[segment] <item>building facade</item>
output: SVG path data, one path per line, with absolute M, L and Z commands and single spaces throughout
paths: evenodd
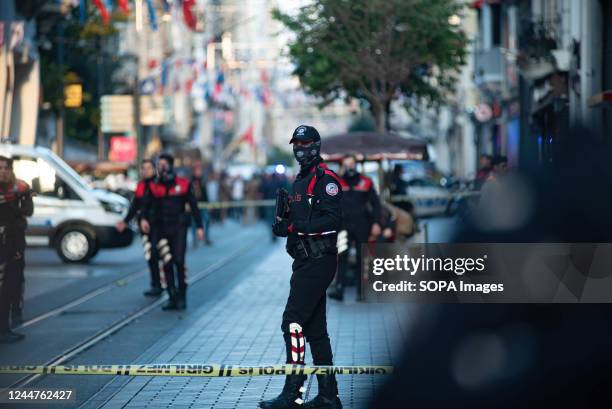
M 470 3 L 479 15 L 479 42 L 474 54 L 475 68 L 475 82 L 478 87 L 481 111 L 473 118 L 477 128 L 479 153 L 505 154 L 514 166 L 529 167 L 553 163 L 560 146 L 572 136 L 570 130 L 575 126 L 584 126 L 603 139 L 609 140 L 612 122 L 609 107 L 610 72 L 611 2 L 607 0 L 506 0 L 483 0 Z

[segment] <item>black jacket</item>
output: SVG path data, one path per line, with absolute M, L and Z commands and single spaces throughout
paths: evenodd
M 16 251 L 23 252 L 25 248 L 25 233 L 27 226 L 27 218 L 33 214 L 34 207 L 32 197 L 32 192 L 28 184 L 18 179 L 14 184 L 6 186 L 0 186 L 0 224 L 4 232 L 1 238 L 0 249 L 0 253 L 10 254 Z
M 381 206 L 379 198 L 371 179 L 361 174 L 357 173 L 354 177 L 343 177 L 341 183 L 343 193 L 342 206 L 344 214 L 344 225 L 349 231 L 360 230 L 369 233 L 372 224 L 375 223 L 381 224 Z
M 156 180 L 148 183 L 148 193 L 143 199 L 141 217 L 145 219 L 154 225 L 166 229 L 173 229 L 179 226 L 187 226 L 190 224 L 189 219 L 192 216 L 198 228 L 202 228 L 203 224 L 200 212 L 191 212 L 187 210 L 187 204 L 191 210 L 198 207 L 197 201 L 192 191 L 191 184 L 189 180 L 177 176 L 169 185 Z
M 195 197 L 198 202 L 208 202 L 208 198 L 206 182 L 203 178 L 193 176 L 191 179 L 191 189 Z
M 342 210 L 341 205 L 342 191 L 339 177 L 321 162 L 307 169 L 302 169 L 293 183 L 289 198 L 289 212 L 288 216 L 290 224 L 287 245 L 288 249 L 293 248 L 300 236 L 330 236 L 334 239 L 342 224 Z

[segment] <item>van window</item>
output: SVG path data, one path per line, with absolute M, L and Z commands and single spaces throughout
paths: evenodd
M 67 164 L 60 158 L 50 151 L 45 158 L 56 164 L 56 166 L 61 167 L 74 184 L 78 185 L 82 189 L 87 191 L 91 190 L 91 188 L 75 170 Z
M 22 180 L 29 184 L 34 192 L 39 196 L 52 197 L 62 199 L 68 199 L 79 200 L 78 195 L 65 183 L 57 175 L 55 169 L 42 159 L 23 156 L 15 156 L 13 164 L 14 171 L 17 178 Z

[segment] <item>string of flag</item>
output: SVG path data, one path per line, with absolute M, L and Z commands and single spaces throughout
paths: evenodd
M 198 14 L 196 4 L 196 0 L 180 0 L 173 2 L 169 0 L 159 0 L 162 4 L 164 12 L 170 14 L 175 6 L 182 11 L 183 21 L 186 27 L 193 31 L 198 31 Z M 130 16 L 132 0 L 91 0 L 102 20 L 105 25 L 109 24 L 111 19 L 111 14 L 116 5 L 125 18 Z M 144 0 L 146 3 L 149 25 L 153 31 L 158 31 L 158 19 L 156 10 L 154 0 Z M 82 24 L 86 22 L 88 14 L 88 0 L 76 0 L 79 4 L 79 19 Z

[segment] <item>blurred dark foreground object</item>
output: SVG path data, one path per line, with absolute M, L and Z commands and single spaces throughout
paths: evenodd
M 575 408 L 612 408 L 612 392 L 609 381 L 612 377 L 612 308 L 607 305 L 492 305 L 465 304 L 424 307 L 411 330 L 411 336 L 393 376 L 378 393 L 370 408 L 468 408 L 472 409 Z
M 445 304 L 421 308 L 410 331 L 404 351 L 398 360 L 394 374 L 372 400 L 370 408 L 468 408 L 472 409 L 509 408 L 612 408 L 612 304 L 555 305 L 483 304 Z M 455 242 L 612 242 L 612 152 L 610 147 L 582 130 L 574 130 L 563 144 L 557 147 L 554 163 L 521 172 L 511 180 L 509 192 L 499 185 L 493 188 L 493 212 L 474 212 L 476 218 L 465 223 Z

